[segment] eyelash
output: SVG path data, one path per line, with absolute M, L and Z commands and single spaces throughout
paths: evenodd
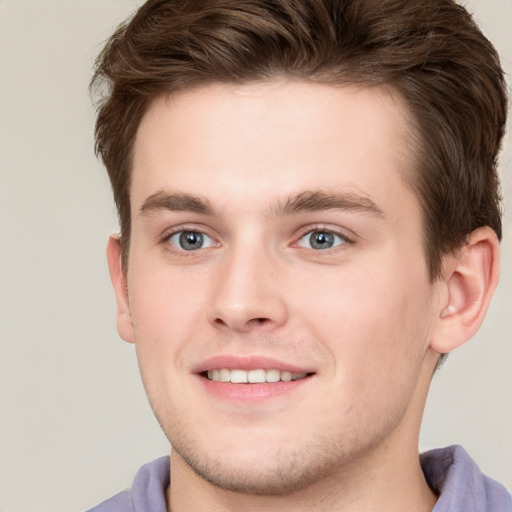
M 323 249 L 303 248 L 307 250 L 312 250 L 316 253 L 329 252 L 332 250 L 335 250 L 345 245 L 350 245 L 354 244 L 354 238 L 346 235 L 346 233 L 339 230 L 328 227 L 325 225 L 315 225 L 313 226 L 309 226 L 303 230 L 294 245 L 298 245 L 300 241 L 309 235 L 310 236 L 314 233 L 321 233 L 330 234 L 340 238 L 342 241 L 342 243 L 338 245 L 331 248 Z
M 190 250 L 180 249 L 171 245 L 170 241 L 174 236 L 179 235 L 183 233 L 193 233 L 201 235 L 207 237 L 213 241 L 213 245 L 219 245 L 214 238 L 209 235 L 203 230 L 196 227 L 179 226 L 169 232 L 165 233 L 162 237 L 159 242 L 165 249 L 167 251 L 172 252 L 181 256 L 188 257 L 193 256 L 200 250 Z
M 330 228 L 324 225 L 309 226 L 303 230 L 292 245 L 297 246 L 302 249 L 312 251 L 316 253 L 330 252 L 345 245 L 354 244 L 353 237 L 348 237 L 345 233 L 335 229 Z M 220 245 L 215 239 L 204 231 L 195 227 L 180 226 L 162 236 L 159 243 L 164 246 L 165 250 L 172 252 L 181 256 L 188 257 L 195 256 L 201 249 L 210 247 L 202 247 L 196 250 L 192 250 L 180 249 L 171 245 L 170 240 L 175 236 L 184 233 L 196 233 L 207 237 L 213 241 L 212 247 Z M 309 248 L 300 246 L 299 242 L 307 236 L 311 236 L 314 232 L 329 234 L 339 237 L 343 242 L 331 248 L 321 249 Z

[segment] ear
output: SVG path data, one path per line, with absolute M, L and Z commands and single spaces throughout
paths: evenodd
M 465 343 L 477 332 L 483 321 L 499 278 L 499 244 L 495 231 L 488 227 L 483 227 L 474 231 L 470 236 L 467 242 L 455 255 L 447 256 L 444 263 L 444 272 L 441 285 L 444 291 L 439 309 L 438 327 L 435 331 L 430 346 L 437 352 L 443 354 L 451 351 Z
M 121 246 L 119 237 L 113 235 L 108 239 L 107 252 L 107 257 L 110 275 L 114 291 L 117 304 L 117 329 L 120 336 L 123 340 L 130 343 L 134 343 L 134 337 L 133 326 L 129 307 L 127 281 L 121 262 Z

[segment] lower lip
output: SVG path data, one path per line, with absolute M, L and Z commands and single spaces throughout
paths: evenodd
M 231 401 L 254 402 L 264 401 L 276 397 L 295 391 L 311 380 L 312 376 L 308 376 L 302 379 L 286 382 L 247 384 L 244 383 L 240 384 L 227 383 L 210 380 L 202 376 L 199 376 L 207 392 L 217 397 Z

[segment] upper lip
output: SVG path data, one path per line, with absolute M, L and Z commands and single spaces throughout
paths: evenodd
M 216 369 L 238 369 L 243 370 L 266 369 L 264 370 L 276 369 L 282 371 L 288 371 L 294 373 L 314 373 L 311 368 L 304 366 L 292 364 L 270 357 L 254 355 L 219 355 L 207 359 L 193 369 L 193 373 L 201 373 Z

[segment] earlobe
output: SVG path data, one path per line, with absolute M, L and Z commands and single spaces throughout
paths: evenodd
M 107 252 L 107 257 L 110 275 L 115 295 L 117 306 L 117 329 L 120 336 L 123 340 L 130 343 L 134 343 L 134 335 L 132 321 L 129 306 L 126 276 L 122 266 L 121 257 L 121 247 L 119 237 L 113 235 L 108 239 Z
M 442 283 L 447 293 L 443 294 L 443 302 L 440 306 L 438 326 L 431 341 L 431 348 L 442 354 L 449 352 L 460 346 L 470 339 L 476 333 L 483 321 L 499 278 L 499 243 L 495 233 L 490 227 L 483 227 L 474 231 L 470 236 L 467 243 L 453 256 L 448 257 Z

